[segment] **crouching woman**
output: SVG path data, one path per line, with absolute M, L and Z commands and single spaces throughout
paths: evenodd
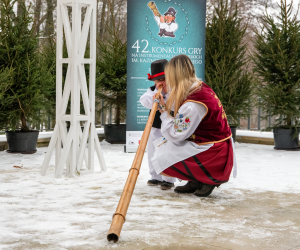
M 227 182 L 229 178 L 234 165 L 234 178 L 236 175 L 236 167 L 232 136 L 225 112 L 219 99 L 212 89 L 207 85 L 196 77 L 194 66 L 189 58 L 185 55 L 180 55 L 171 59 L 165 68 L 166 86 L 169 96 L 166 105 L 162 96 L 154 96 L 159 104 L 160 117 L 162 121 L 161 131 L 162 137 L 154 142 L 155 148 L 155 153 L 151 160 L 155 169 L 156 173 L 188 181 L 185 186 L 178 186 L 173 190 L 178 193 L 194 193 L 196 196 L 203 197 L 210 195 L 215 187 Z M 174 110 L 174 118 L 170 114 L 170 110 Z

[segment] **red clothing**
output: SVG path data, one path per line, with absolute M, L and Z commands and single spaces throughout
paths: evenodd
M 226 115 L 221 103 L 218 97 L 210 87 L 203 82 L 200 90 L 193 93 L 187 97 L 183 104 L 186 102 L 193 102 L 200 103 L 206 107 L 207 111 L 206 115 L 204 117 L 198 127 L 194 133 L 189 139 L 190 140 L 200 145 L 205 144 L 215 143 L 227 140 L 232 136 L 230 128 L 228 124 Z
M 232 170 L 233 164 L 233 152 L 231 142 L 231 138 L 227 140 L 219 143 L 215 143 L 214 146 L 203 152 L 177 163 L 163 171 L 164 174 L 184 180 L 189 181 L 199 181 L 208 184 L 215 185 L 219 185 L 228 181 Z
M 219 185 L 228 181 L 231 173 L 234 161 L 233 160 L 233 151 L 231 139 L 231 130 L 228 124 L 226 114 L 218 97 L 209 86 L 202 82 L 202 88 L 188 96 L 182 105 L 186 102 L 194 102 L 199 103 L 205 106 L 207 110 L 206 114 L 192 136 L 188 140 L 192 141 L 198 144 L 209 144 L 213 143 L 214 145 L 207 150 L 182 161 L 176 163 L 163 171 L 164 174 L 184 180 L 191 181 L 199 181 L 208 184 L 215 185 Z

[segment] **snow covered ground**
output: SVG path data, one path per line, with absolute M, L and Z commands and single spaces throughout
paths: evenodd
M 300 249 L 300 151 L 276 151 L 272 146 L 235 143 L 238 166 L 238 176 L 214 191 L 210 197 L 200 198 L 192 195 L 176 194 L 172 190 L 163 191 L 156 187 L 150 187 L 146 185 L 149 176 L 147 168 L 146 153 L 119 242 L 115 244 L 107 242 L 106 236 L 132 163 L 135 155 L 123 153 L 123 145 L 111 145 L 104 142 L 102 146 L 108 170 L 100 173 L 100 168 L 95 157 L 96 173 L 75 178 L 54 179 L 54 156 L 51 161 L 52 165 L 44 178 L 39 173 L 47 148 L 39 148 L 37 153 L 32 155 L 10 154 L 0 151 L 0 249 L 171 249 Z M 175 184 L 184 186 L 185 182 L 179 182 Z M 23 164 L 23 168 L 14 168 Z

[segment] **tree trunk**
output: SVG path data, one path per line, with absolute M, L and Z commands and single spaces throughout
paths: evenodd
M 119 125 L 121 120 L 121 111 L 120 113 L 121 110 L 119 105 L 116 106 L 116 111 L 115 122 L 118 126 Z
M 110 17 L 110 22 L 109 26 L 112 30 L 114 22 L 114 9 L 115 1 L 113 0 L 111 0 L 109 1 L 110 5 L 110 11 L 109 13 Z
M 230 7 L 229 14 L 231 17 L 234 12 L 236 3 L 235 0 L 231 0 L 230 3 Z
M 1 27 L 4 27 L 5 23 L 5 18 L 4 20 L 5 17 L 3 9 L 0 9 L 0 23 Z
M 53 0 L 47 0 L 47 7 L 46 22 L 44 34 L 45 37 L 47 37 L 53 34 L 54 33 L 54 29 L 53 24 L 54 24 L 53 15 L 54 6 L 53 5 Z
M 29 128 L 27 127 L 26 120 L 24 113 L 22 111 L 21 116 L 21 124 L 22 122 L 21 131 L 27 132 L 28 130 L 29 132 Z
M 107 0 L 103 0 L 103 3 L 101 13 L 101 19 L 99 33 L 100 38 L 102 38 L 104 33 L 105 19 L 105 11 L 107 3 Z
M 35 26 L 35 35 L 39 33 L 40 31 L 40 21 L 41 7 L 42 5 L 41 0 L 36 0 L 36 4 L 34 14 L 34 21 L 33 25 Z
M 292 121 L 291 116 L 287 115 L 286 122 L 288 126 L 291 126 L 292 125 Z
M 24 10 L 23 11 L 24 5 L 23 7 L 24 1 L 25 0 L 17 0 L 17 16 L 21 16 L 23 14 Z
M 97 0 L 97 15 L 96 13 L 97 19 L 97 33 L 99 33 L 100 26 L 100 22 L 99 17 L 100 17 L 99 12 L 99 0 Z
M 292 124 L 292 120 L 290 115 L 287 115 L 286 120 L 288 126 L 291 126 Z M 288 85 L 287 90 L 288 94 L 290 95 L 292 90 L 293 89 L 289 86 Z

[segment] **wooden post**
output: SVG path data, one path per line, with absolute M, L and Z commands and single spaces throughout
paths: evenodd
M 146 147 L 149 136 L 155 116 L 157 109 L 158 103 L 154 103 L 150 114 L 144 131 L 138 148 L 132 165 L 129 171 L 128 177 L 116 211 L 113 216 L 113 220 L 109 231 L 107 237 L 108 241 L 114 241 L 115 243 L 118 241 L 125 219 L 130 202 L 135 186 L 137 178 L 139 174 L 140 169 Z M 160 88 L 157 93 L 157 95 L 161 93 L 162 89 Z

